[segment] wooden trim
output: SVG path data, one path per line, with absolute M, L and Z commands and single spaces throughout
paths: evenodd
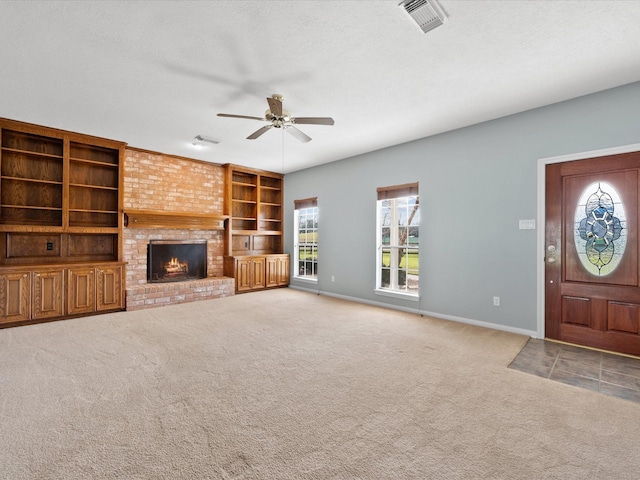
M 164 153 L 147 149 L 140 148 L 131 146 L 127 144 L 125 150 L 135 152 L 143 153 L 175 159 L 180 160 L 194 162 L 204 164 L 208 166 L 215 166 L 222 167 L 223 164 L 187 157 L 171 154 Z
M 252 174 L 274 178 L 280 178 L 280 179 L 284 178 L 284 174 L 247 167 L 229 163 L 222 165 L 228 169 L 232 169 L 233 171 Z
M 117 257 L 119 261 L 124 261 L 124 217 L 125 177 L 125 161 L 126 145 L 122 144 L 119 149 L 118 176 L 118 218 L 117 222 L 118 234 Z
M 111 261 L 89 261 L 71 262 L 67 261 L 63 263 L 46 263 L 46 261 L 35 264 L 10 265 L 8 266 L 0 265 L 0 274 L 4 274 L 13 272 L 36 271 L 50 271 L 80 267 L 91 267 L 122 266 L 126 266 L 129 262 Z
M 157 228 L 180 229 L 225 230 L 225 222 L 229 219 L 229 215 L 202 214 L 197 214 L 182 212 L 162 212 L 133 210 L 125 211 L 125 226 L 129 228 Z
M 6 129 L 64 140 L 65 138 L 70 141 L 116 149 L 127 145 L 125 142 L 109 139 L 102 137 L 79 133 L 52 127 L 48 127 L 0 117 L 0 128 L 6 128 Z
M 386 187 L 381 187 L 377 188 L 378 200 L 384 200 L 408 196 L 414 195 L 418 195 L 418 182 L 413 183 L 399 185 Z
M 317 197 L 313 197 L 311 198 L 296 200 L 294 200 L 294 209 L 299 210 L 297 209 L 316 207 L 318 206 Z

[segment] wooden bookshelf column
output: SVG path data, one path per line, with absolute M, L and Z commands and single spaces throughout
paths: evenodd
M 4 119 L 0 119 L 0 320 L 0 327 L 86 314 L 124 309 L 124 264 L 122 260 L 122 160 L 125 143 Z
M 227 232 L 225 245 L 224 274 L 236 278 L 236 293 L 240 293 L 268 288 L 287 286 L 289 282 L 289 256 L 283 253 L 283 217 L 283 175 L 276 173 L 263 171 L 227 164 L 225 182 L 226 189 L 225 202 L 225 213 L 230 216 L 230 227 Z

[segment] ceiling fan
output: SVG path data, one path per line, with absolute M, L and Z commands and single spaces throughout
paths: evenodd
M 256 139 L 272 128 L 283 128 L 299 140 L 306 143 L 312 139 L 293 125 L 300 124 L 334 125 L 334 120 L 330 117 L 291 117 L 288 111 L 282 108 L 283 95 L 275 94 L 266 99 L 270 108 L 266 110 L 264 117 L 249 116 L 232 114 L 218 113 L 217 116 L 224 117 L 248 119 L 270 122 L 269 124 L 262 127 L 246 138 L 251 140 Z

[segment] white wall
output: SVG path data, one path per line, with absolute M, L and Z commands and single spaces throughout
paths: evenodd
M 484 323 L 511 331 L 536 332 L 536 230 L 518 230 L 519 219 L 537 219 L 536 198 L 537 162 L 539 158 L 640 143 L 640 82 L 610 90 L 328 164 L 288 174 L 285 178 L 285 251 L 293 255 L 293 200 L 317 196 L 319 207 L 319 290 L 324 293 L 472 322 Z M 420 302 L 414 302 L 375 295 L 376 187 L 415 182 L 420 184 L 421 221 L 420 232 Z M 310 285 L 291 279 L 292 286 L 306 288 Z M 493 296 L 501 297 L 501 307 L 493 307 Z

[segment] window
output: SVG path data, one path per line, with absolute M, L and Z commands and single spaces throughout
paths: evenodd
M 295 222 L 294 230 L 295 234 L 294 245 L 295 264 L 297 267 L 294 274 L 295 278 L 303 278 L 317 281 L 318 265 L 318 215 L 317 198 L 309 198 L 311 199 L 298 200 L 294 201 L 295 211 L 294 210 Z
M 626 249 L 627 240 L 626 215 L 622 201 L 618 192 L 609 182 L 600 181 L 589 185 L 583 192 L 576 208 L 575 217 L 574 239 L 578 256 L 584 268 L 592 274 L 598 276 L 605 276 L 613 272 L 619 264 Z
M 420 213 L 419 207 L 418 184 L 416 183 L 378 189 L 378 196 L 377 209 L 378 214 L 377 229 L 377 290 L 384 292 L 394 292 L 418 296 L 419 292 L 419 235 Z

